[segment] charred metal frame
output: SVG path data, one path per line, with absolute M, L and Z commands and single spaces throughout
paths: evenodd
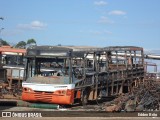
M 92 54 L 93 56 L 93 68 L 94 72 L 85 74 L 85 79 L 77 84 L 76 86 L 79 91 L 83 88 L 84 91 L 87 91 L 88 95 L 88 100 L 93 100 L 99 98 L 97 97 L 108 96 L 117 95 L 126 92 L 131 92 L 133 87 L 143 82 L 144 74 L 144 63 L 143 48 L 131 46 L 125 47 L 127 46 L 121 47 L 123 46 L 118 46 L 114 47 L 107 47 L 102 49 L 90 50 L 85 52 L 88 54 Z M 101 65 L 103 62 L 103 66 Z
M 79 82 L 75 83 L 75 99 L 82 99 L 78 97 L 77 97 L 80 91 L 82 98 L 85 92 L 86 94 L 87 92 L 87 100 L 95 100 L 99 98 L 99 97 L 116 95 L 127 92 L 132 92 L 132 88 L 135 87 L 143 82 L 144 74 L 144 57 L 143 48 L 139 47 L 131 46 L 117 46 L 101 48 L 88 48 L 72 47 L 62 46 L 64 47 L 58 46 L 38 46 L 36 47 L 30 48 L 27 50 L 27 54 L 26 56 L 28 60 L 30 59 L 34 59 L 36 63 L 34 63 L 37 67 L 39 66 L 38 61 L 42 59 L 43 58 L 47 59 L 56 58 L 60 58 L 64 59 L 64 67 L 68 66 L 69 70 L 69 78 L 70 82 L 68 83 L 73 83 L 74 79 L 79 80 Z M 28 73 L 29 69 L 31 69 L 30 63 L 26 63 L 26 76 L 25 81 L 28 77 Z M 80 70 L 78 71 L 82 73 L 75 73 L 74 70 Z M 35 68 L 34 74 L 38 74 L 37 73 Z

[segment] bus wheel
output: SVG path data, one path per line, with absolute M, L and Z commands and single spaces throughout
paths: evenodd
M 86 91 L 84 91 L 81 99 L 81 102 L 83 106 L 86 106 L 88 102 L 88 95 Z

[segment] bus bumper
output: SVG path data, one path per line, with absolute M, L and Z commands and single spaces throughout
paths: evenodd
M 23 89 L 22 96 L 22 100 L 26 101 L 35 102 L 39 102 L 50 103 L 59 104 L 63 104 L 70 105 L 74 103 L 74 90 L 61 91 L 51 92 L 43 92 L 39 91 L 41 92 L 37 91 L 39 92 L 35 91 L 37 92 L 33 91 L 24 91 Z

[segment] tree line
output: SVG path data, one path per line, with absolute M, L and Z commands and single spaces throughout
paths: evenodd
M 11 46 L 15 48 L 23 48 L 24 49 L 32 45 L 36 45 L 37 44 L 35 39 L 29 39 L 25 42 L 26 41 L 20 41 L 15 45 L 13 45 L 13 46 L 9 44 L 6 40 L 2 40 L 1 38 L 0 43 L 0 45 L 3 46 Z

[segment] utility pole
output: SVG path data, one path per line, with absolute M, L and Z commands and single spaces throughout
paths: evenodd
M 0 28 L 0 33 L 1 35 L 1 31 L 5 28 Z M 2 17 L 0 17 L 1 20 L 4 20 L 4 18 Z M 1 38 L 0 37 L 0 39 L 1 39 Z
M 0 28 L 0 47 L 2 45 L 1 40 L 2 40 L 1 35 L 1 33 L 4 28 Z M 4 18 L 2 17 L 0 17 L 1 20 L 4 20 Z M 0 62 L 1 60 L 1 55 L 0 57 Z
M 2 55 L 0 51 L 0 66 L 1 68 L 2 60 Z M 0 35 L 1 33 L 1 31 L 5 28 L 1 28 L 0 31 Z M 0 17 L 1 20 L 4 20 L 4 18 L 2 17 Z M 0 44 L 1 46 L 1 42 L 0 40 Z M 1 38 L 0 37 L 0 39 L 1 39 Z

